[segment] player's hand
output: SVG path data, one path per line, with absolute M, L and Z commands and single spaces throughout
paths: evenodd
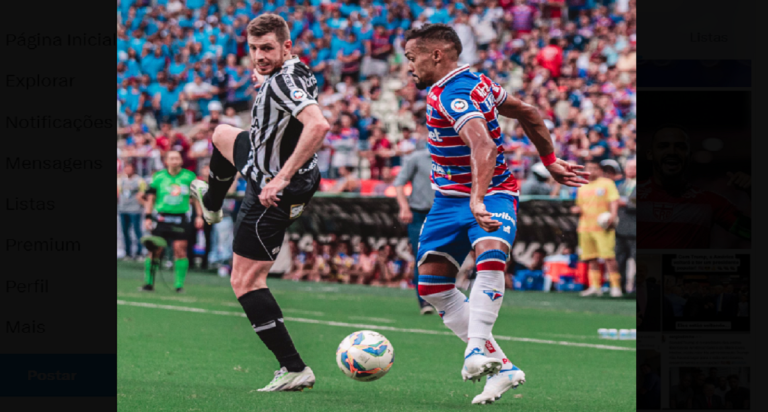
M 482 229 L 488 232 L 493 232 L 497 230 L 502 226 L 501 222 L 492 219 L 492 214 L 486 210 L 486 206 L 480 202 L 470 206 L 471 210 L 476 220 Z
M 748 190 L 751 186 L 751 176 L 748 175 L 742 172 L 729 172 L 725 174 L 729 179 L 727 185 L 736 187 L 736 188 Z
M 197 216 L 195 220 L 195 228 L 199 230 L 203 228 L 204 224 L 204 221 L 202 217 L 201 216 Z
M 144 222 L 144 226 L 147 231 L 151 231 L 153 229 L 152 224 L 153 222 L 151 218 L 146 218 Z
M 251 74 L 251 78 L 253 83 L 254 83 L 254 89 L 258 89 L 260 86 L 263 80 L 263 76 L 261 75 L 254 69 Z
M 588 172 L 583 171 L 584 166 L 571 163 L 558 158 L 556 162 L 546 167 L 555 181 L 566 186 L 577 187 L 581 186 L 583 184 L 587 184 L 590 182 L 586 179 L 589 175 Z
M 581 214 L 581 209 L 579 206 L 575 205 L 572 205 L 570 209 L 571 213 L 576 214 L 576 215 Z
M 399 214 L 399 220 L 404 224 L 409 224 L 413 221 L 413 217 L 412 213 L 409 208 L 401 208 Z
M 282 176 L 277 176 L 271 180 L 262 190 L 258 197 L 261 204 L 265 207 L 277 206 L 277 202 L 280 200 L 277 194 L 287 187 L 290 183 L 290 179 L 286 180 Z

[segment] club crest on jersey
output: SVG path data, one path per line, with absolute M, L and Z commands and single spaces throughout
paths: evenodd
M 467 110 L 469 106 L 467 102 L 468 101 L 466 101 L 462 99 L 454 99 L 451 103 L 451 109 L 457 112 L 462 112 Z
M 503 297 L 502 293 L 496 290 L 483 290 L 484 294 L 488 295 L 491 300 L 491 301 L 495 301 L 497 299 Z
M 290 214 L 290 219 L 294 219 L 299 217 L 302 214 L 305 204 L 300 204 L 296 205 L 291 205 Z
M 304 91 L 300 90 L 293 90 L 291 93 L 291 98 L 295 100 L 302 100 L 306 98 L 306 94 Z

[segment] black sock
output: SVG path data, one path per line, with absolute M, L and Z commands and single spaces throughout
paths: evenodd
M 236 168 L 222 155 L 218 149 L 214 145 L 213 152 L 209 165 L 210 171 L 208 182 L 209 188 L 207 192 L 203 197 L 203 203 L 206 208 L 211 211 L 216 211 L 221 209 L 223 202 L 228 191 L 232 184 L 232 180 L 237 172 Z
M 290 372 L 301 372 L 306 366 L 295 348 L 291 338 L 284 324 L 281 310 L 268 288 L 250 291 L 239 298 L 241 304 L 252 326 L 260 338 L 276 357 L 282 367 L 286 368 Z

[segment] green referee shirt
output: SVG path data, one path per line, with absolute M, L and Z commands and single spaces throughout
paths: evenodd
M 190 185 L 192 181 L 196 179 L 196 175 L 192 172 L 186 169 L 182 169 L 177 175 L 171 175 L 167 169 L 154 173 L 150 186 L 150 188 L 155 189 L 156 193 L 155 209 L 159 213 L 183 214 L 189 211 Z

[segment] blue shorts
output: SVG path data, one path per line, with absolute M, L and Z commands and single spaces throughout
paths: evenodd
M 493 214 L 493 219 L 502 223 L 502 227 L 494 232 L 487 232 L 480 227 L 470 209 L 468 197 L 445 197 L 437 194 L 432 207 L 422 227 L 419 241 L 417 261 L 420 266 L 428 254 L 436 254 L 446 258 L 459 268 L 469 252 L 473 249 L 476 243 L 482 240 L 489 239 L 499 240 L 505 243 L 511 252 L 517 228 L 517 211 L 518 197 L 505 194 L 495 194 L 484 198 L 485 209 Z

